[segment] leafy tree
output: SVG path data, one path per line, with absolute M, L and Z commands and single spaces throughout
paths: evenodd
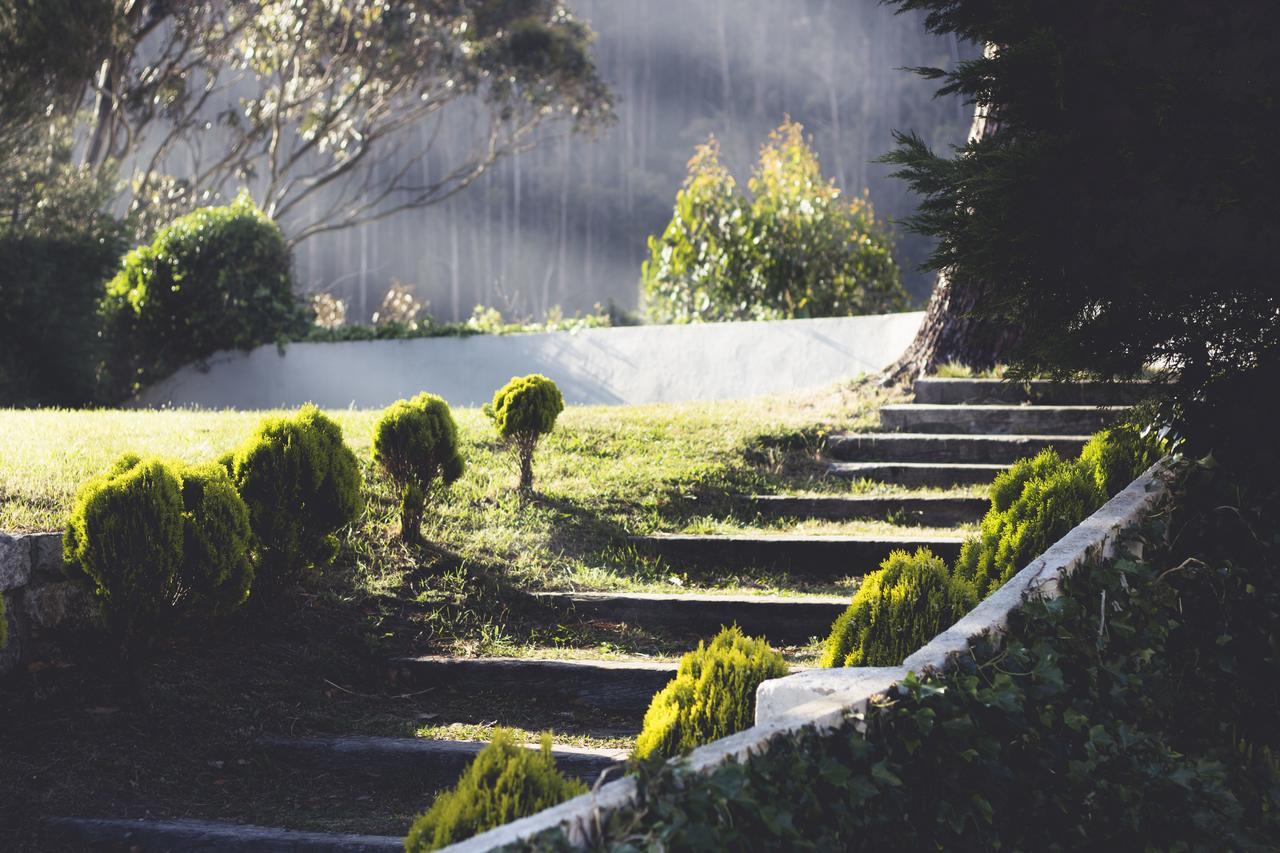
M 770 135 L 748 185 L 750 199 L 744 197 L 720 159 L 715 138 L 697 149 L 677 198 L 672 220 L 661 236 L 649 239 L 650 257 L 642 267 L 642 283 L 648 315 L 658 322 L 678 322 L 834 316 L 904 309 L 908 301 L 892 251 L 892 241 L 864 197 L 847 202 L 833 182 L 823 177 L 817 158 L 798 123 L 787 121 Z
M 78 62 L 61 62 L 55 16 L 14 16 L 14 43 L 24 47 L 11 65 L 60 82 L 57 93 L 35 91 L 64 113 L 79 114 L 84 163 L 94 169 L 122 162 L 129 179 L 128 206 L 144 231 L 191 209 L 223 200 L 225 189 L 247 183 L 267 214 L 284 224 L 291 243 L 443 200 L 471 183 L 501 157 L 534 144 L 538 128 L 563 118 L 579 129 L 593 126 L 611 116 L 608 92 L 589 57 L 590 32 L 557 0 L 342 0 L 320 3 L 268 0 L 140 2 L 133 0 L 91 0 L 85 5 L 56 0 L 59 7 L 84 5 L 93 11 L 82 28 L 75 13 L 64 16 L 76 36 L 92 35 L 77 51 Z M 462 151 L 433 147 L 434 135 L 417 132 L 423 121 L 451 108 L 470 116 L 475 133 Z M 427 173 L 398 166 L 428 159 L 433 163 Z M 23 10 L 35 0 L 4 0 L 10 8 Z
M 1191 1 L 1057 4 L 993 4 L 968 0 L 893 0 L 900 10 L 925 9 L 929 30 L 991 43 L 985 56 L 949 72 L 923 68 L 924 75 L 943 81 L 942 92 L 964 94 L 999 120 L 1000 131 L 975 139 L 949 157 L 937 154 L 915 135 L 902 135 L 890 159 L 925 200 L 910 227 L 939 238 L 930 266 L 987 288 L 971 313 L 995 325 L 1023 332 L 1010 358 L 1016 374 L 1132 376 L 1155 364 L 1171 382 L 1177 415 L 1195 423 L 1194 411 L 1214 411 L 1218 390 L 1244 374 L 1253 388 L 1273 387 L 1280 372 L 1280 294 L 1275 283 L 1280 247 L 1271 237 L 1280 227 L 1280 212 L 1275 203 L 1280 164 L 1271 152 L 1280 118 L 1280 76 L 1271 35 L 1280 16 L 1272 2 L 1248 0 L 1225 7 Z M 1218 430 L 1202 430 L 1201 438 L 1221 452 L 1268 445 L 1261 419 L 1216 405 Z M 1223 440 L 1244 428 L 1256 441 Z

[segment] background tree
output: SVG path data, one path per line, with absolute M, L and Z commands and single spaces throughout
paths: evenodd
M 82 163 L 95 169 L 123 162 L 129 179 L 129 209 L 143 226 L 223 198 L 245 184 L 268 215 L 281 222 L 291 242 L 441 201 L 471 183 L 502 156 L 532 145 L 535 128 L 564 117 L 578 128 L 591 127 L 611 115 L 608 94 L 588 55 L 589 32 L 556 0 L 474 0 L 450 4 L 435 0 L 345 0 L 333 3 L 306 3 L 290 0 L 173 1 L 91 0 L 90 6 L 107 24 L 96 31 L 78 67 L 79 85 L 59 89 L 62 110 L 84 107 Z M 416 132 L 454 105 L 474 130 L 467 144 L 446 158 L 432 146 L 436 134 Z M 415 166 L 430 156 L 434 168 L 429 177 Z M 23 33 L 24 41 L 46 43 L 41 31 Z M 382 167 L 392 155 L 400 166 L 390 172 Z
M 1250 0 L 1219 8 L 1188 0 L 1116 4 L 1097 0 L 1066 6 L 937 0 L 895 0 L 899 9 L 928 11 L 927 27 L 999 46 L 950 73 L 925 69 L 925 74 L 944 81 L 942 92 L 960 94 L 999 114 L 1000 133 L 979 135 L 952 157 L 938 156 L 919 137 L 902 136 L 892 159 L 925 201 L 911 226 L 940 239 L 929 264 L 959 280 L 981 282 L 985 290 L 971 313 L 985 322 L 1022 331 L 1010 358 L 1016 374 L 1132 376 L 1153 365 L 1171 382 L 1176 411 L 1183 419 L 1243 375 L 1255 389 L 1274 384 L 1280 337 L 1280 246 L 1272 236 L 1280 230 L 1280 164 L 1272 150 L 1280 116 L 1280 67 L 1273 61 L 1271 37 L 1280 14 L 1272 3 Z M 1218 420 L 1233 430 L 1265 419 L 1233 416 Z M 1225 433 L 1203 435 L 1225 448 Z
M 799 124 L 788 120 L 770 135 L 749 182 L 750 200 L 738 193 L 733 178 L 721 164 L 715 139 L 697 149 L 684 185 L 677 197 L 673 218 L 660 237 L 650 237 L 650 259 L 642 266 L 642 283 L 648 315 L 657 322 L 677 322 L 835 316 L 900 310 L 909 303 L 892 253 L 892 241 L 864 197 L 847 202 L 833 181 L 823 176 L 818 159 Z

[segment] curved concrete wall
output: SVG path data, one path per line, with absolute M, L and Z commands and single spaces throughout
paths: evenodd
M 614 328 L 538 334 L 289 345 L 283 353 L 270 344 L 248 352 L 218 353 L 205 366 L 189 366 L 140 394 L 139 404 L 251 409 L 293 407 L 311 401 L 325 408 L 378 408 L 427 389 L 456 406 L 480 405 L 513 376 L 539 371 L 557 381 L 569 404 L 627 404 L 743 398 L 778 392 L 817 388 L 860 373 L 883 370 L 905 350 L 922 320 L 923 312 L 897 314 L 827 319 Z

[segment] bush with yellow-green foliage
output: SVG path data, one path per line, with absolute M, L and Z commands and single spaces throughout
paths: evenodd
M 752 726 L 754 714 L 756 689 L 762 681 L 787 675 L 788 668 L 783 657 L 763 640 L 744 636 L 737 626 L 725 628 L 708 644 L 700 642 L 698 648 L 682 656 L 676 677 L 655 695 L 645 715 L 635 751 L 636 758 L 671 757 Z
M 494 733 L 492 742 L 478 753 L 453 789 L 438 794 L 428 811 L 415 820 L 405 840 L 406 853 L 435 850 L 487 830 L 533 814 L 586 792 L 587 786 L 580 781 L 567 778 L 557 769 L 551 750 L 551 734 L 543 733 L 539 750 L 531 749 L 520 743 L 515 732 L 499 728 Z
M 836 621 L 828 638 L 820 664 L 824 667 L 862 666 L 896 666 L 977 604 L 977 594 L 972 584 L 951 574 L 943 559 L 922 547 L 912 554 L 900 550 L 892 552 L 879 569 L 864 578 L 848 608 Z
M 337 553 L 338 541 L 334 533 L 354 520 L 362 505 L 360 469 L 356 457 L 344 442 L 340 426 L 310 403 L 291 416 L 264 418 L 252 436 L 224 462 L 248 509 L 257 559 L 255 589 L 267 598 L 298 582 L 308 570 L 329 565 Z
M 536 444 L 541 436 L 551 431 L 559 414 L 564 408 L 563 396 L 554 381 L 540 374 L 532 374 L 522 377 L 514 377 L 494 395 L 492 402 L 484 407 L 484 411 L 493 421 L 499 437 L 515 448 L 520 466 L 519 492 L 524 495 L 531 494 L 533 486 L 533 455 Z
M 106 471 L 80 486 L 63 540 L 69 575 L 91 591 L 104 627 L 129 656 L 138 652 L 149 639 L 163 635 L 180 620 L 225 614 L 242 603 L 248 595 L 254 577 L 249 558 L 250 534 L 247 509 L 224 470 L 215 465 L 184 467 L 127 453 Z
M 183 568 L 180 574 L 180 597 L 193 609 L 214 614 L 223 614 L 236 608 L 247 599 L 255 577 L 250 555 L 252 536 L 248 509 L 224 468 L 214 462 L 181 469 L 183 504 Z
M 1141 428 L 1131 425 L 1122 425 L 1098 432 L 1087 442 L 1080 455 L 1080 462 L 1092 473 L 1094 481 L 1101 493 L 1108 497 L 1115 495 L 1166 454 L 1167 444 L 1153 428 Z
M 374 461 L 380 465 L 401 489 L 401 538 L 410 542 L 420 539 L 420 527 L 427 497 L 434 483 L 450 484 L 460 477 L 464 469 L 464 462 L 458 448 L 458 430 L 446 401 L 436 395 L 422 393 L 410 400 L 399 400 L 384 411 L 374 428 L 372 447 Z

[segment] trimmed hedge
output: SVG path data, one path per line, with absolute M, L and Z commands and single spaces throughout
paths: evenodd
M 1132 425 L 1123 425 L 1098 432 L 1087 442 L 1080 455 L 1080 461 L 1091 474 L 1100 493 L 1109 498 L 1120 491 L 1162 457 L 1166 451 L 1166 442 L 1151 429 L 1140 429 Z
M 896 666 L 974 606 L 978 599 L 972 583 L 951 575 L 944 560 L 924 547 L 911 554 L 900 550 L 892 552 L 878 570 L 864 577 L 850 605 L 834 624 L 819 665 L 825 667 L 856 666 Z
M 520 466 L 519 491 L 527 496 L 533 490 L 533 455 L 536 444 L 541 436 L 551 431 L 559 414 L 565 409 L 562 394 L 554 382 L 541 374 L 532 374 L 522 377 L 514 377 L 494 395 L 492 402 L 484 407 L 484 411 L 493 421 L 499 437 L 513 445 L 516 449 Z
M 291 416 L 263 418 L 254 434 L 232 456 L 222 459 L 248 508 L 257 559 L 256 588 L 267 598 L 298 582 L 309 569 L 327 566 L 337 553 L 338 543 L 334 532 L 353 521 L 361 507 L 361 475 L 356 457 L 344 442 L 340 426 L 310 403 Z
M 122 258 L 118 274 L 108 283 L 102 307 L 112 351 L 111 364 L 119 390 L 126 393 L 223 349 L 248 349 L 261 344 L 282 341 L 305 334 L 311 323 L 308 309 L 293 293 L 291 254 L 280 230 L 243 191 L 229 206 L 200 208 L 160 229 L 152 243 L 133 250 Z
M 447 403 L 436 395 L 422 393 L 410 400 L 397 401 L 385 410 L 374 428 L 372 445 L 374 461 L 384 469 L 401 490 L 401 538 L 407 541 L 417 541 L 420 537 L 420 528 L 426 497 L 436 480 L 448 485 L 457 480 L 466 467 L 458 448 L 458 430 Z
M 749 727 L 753 722 L 756 689 L 763 680 L 785 676 L 788 670 L 785 660 L 762 639 L 745 637 L 736 625 L 721 630 L 709 645 L 700 642 L 698 648 L 682 657 L 675 679 L 655 695 L 646 713 L 634 756 L 640 759 L 672 757 Z
M 434 850 L 520 818 L 528 816 L 586 792 L 587 786 L 579 781 L 566 778 L 557 768 L 551 750 L 552 741 L 550 732 L 542 734 L 539 750 L 530 749 L 518 742 L 516 732 L 499 728 L 494 733 L 492 742 L 478 753 L 453 789 L 438 794 L 428 811 L 415 820 L 405 840 L 405 850 L 409 853 Z

